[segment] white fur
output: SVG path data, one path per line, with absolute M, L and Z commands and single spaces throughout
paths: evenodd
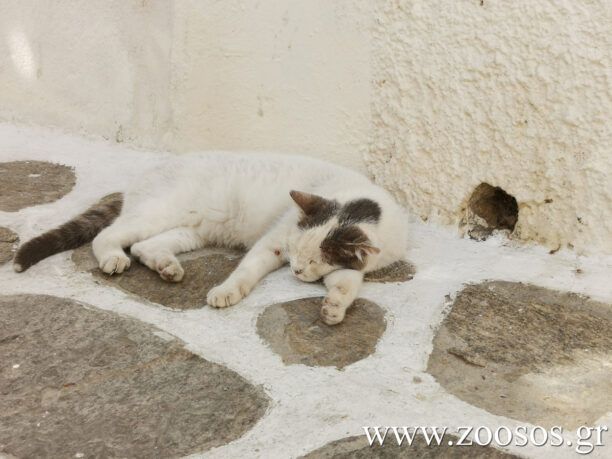
M 322 317 L 329 324 L 341 322 L 346 310 L 357 296 L 364 272 L 381 268 L 402 258 L 405 252 L 406 231 L 404 213 L 388 193 L 358 173 L 332 164 L 299 156 L 225 153 L 178 157 L 144 174 L 143 179 L 125 192 L 123 210 L 115 222 L 100 233 L 93 241 L 93 250 L 101 269 L 108 274 L 121 273 L 131 265 L 123 249 L 131 246 L 133 255 L 168 281 L 181 281 L 184 271 L 175 255 L 207 245 L 244 246 L 250 250 L 227 280 L 209 292 L 206 300 L 211 306 L 223 307 L 235 304 L 248 294 L 261 278 L 289 261 L 299 278 L 305 281 L 314 281 L 324 277 L 329 292 L 324 302 Z M 342 203 L 360 198 L 368 198 L 378 203 L 383 211 L 378 224 L 360 224 L 361 228 L 380 252 L 368 255 L 366 265 L 361 272 L 329 266 L 322 261 L 319 246 L 327 233 L 338 221 L 334 218 L 324 225 L 307 230 L 300 230 L 297 225 L 301 212 L 288 195 L 291 190 L 308 192 Z

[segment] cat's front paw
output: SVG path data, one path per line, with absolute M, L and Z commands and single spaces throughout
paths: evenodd
M 331 325 L 335 325 L 343 321 L 345 316 L 346 308 L 339 305 L 326 297 L 323 301 L 322 307 L 320 313 L 321 318 L 326 324 Z
M 251 291 L 246 284 L 241 284 L 241 283 L 228 280 L 222 284 L 210 290 L 207 295 L 207 301 L 208 305 L 218 308 L 228 307 L 237 303 Z

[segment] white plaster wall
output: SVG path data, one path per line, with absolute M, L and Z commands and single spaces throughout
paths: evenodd
M 391 189 L 415 214 L 446 224 L 458 224 L 466 201 L 475 187 L 482 182 L 501 187 L 517 198 L 520 206 L 516 237 L 541 242 L 553 248 L 569 245 L 581 250 L 612 252 L 612 3 L 608 0 L 512 0 L 415 0 L 377 2 L 373 44 L 374 91 L 372 99 L 374 131 L 366 163 L 378 182 Z
M 370 129 L 370 71 L 369 64 L 371 9 L 370 2 L 363 0 L 277 0 L 257 1 L 235 0 L 216 1 L 184 0 L 175 3 L 172 98 L 174 119 L 174 147 L 180 151 L 209 148 L 289 151 L 326 158 L 362 169 L 361 160 L 369 141 Z
M 162 0 L 0 0 L 0 119 L 61 127 L 71 131 L 90 133 L 122 141 L 129 141 L 148 146 L 157 146 L 169 132 L 171 109 L 169 99 L 172 3 Z
M 208 149 L 280 150 L 322 157 L 363 169 L 362 157 L 368 145 L 370 120 L 369 1 L 283 0 L 256 1 L 242 0 L 1 0 L 0 5 L 0 119 L 56 126 L 75 131 L 96 134 L 142 146 L 179 152 Z
M 549 245 L 574 246 L 580 251 L 612 251 L 612 139 L 610 119 L 612 112 L 612 7 L 609 0 L 521 0 L 507 1 L 495 0 L 308 0 L 0 0 L 0 119 L 60 127 L 70 131 L 98 135 L 139 146 L 176 152 L 210 149 L 276 150 L 317 156 L 367 171 L 421 218 L 457 226 L 470 193 L 481 181 L 500 186 L 519 200 L 521 213 L 515 236 Z

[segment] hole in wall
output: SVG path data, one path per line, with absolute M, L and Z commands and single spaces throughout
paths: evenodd
M 517 200 L 500 187 L 495 187 L 487 183 L 482 183 L 475 188 L 468 201 L 464 222 L 467 226 L 467 232 L 470 237 L 477 240 L 483 240 L 490 236 L 495 230 L 505 230 L 511 233 L 514 229 L 518 220 L 518 212 L 519 212 Z

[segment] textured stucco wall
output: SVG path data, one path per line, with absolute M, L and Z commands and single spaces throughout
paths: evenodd
M 303 153 L 362 168 L 361 159 L 368 145 L 370 130 L 370 71 L 369 64 L 371 7 L 368 1 L 342 0 L 308 0 L 256 1 L 234 0 L 219 1 L 187 0 L 176 2 L 174 26 L 173 71 L 176 77 L 173 85 L 174 147 L 179 151 L 214 148 L 231 149 L 266 149 Z
M 377 181 L 390 189 L 418 216 L 457 226 L 469 195 L 480 182 L 502 187 L 519 201 L 519 219 L 515 233 L 518 238 L 538 241 L 554 248 L 571 244 L 578 250 L 591 249 L 612 253 L 612 7 L 609 0 L 574 1 L 560 0 L 483 0 L 416 0 L 378 2 L 373 37 L 373 140 L 366 162 Z

